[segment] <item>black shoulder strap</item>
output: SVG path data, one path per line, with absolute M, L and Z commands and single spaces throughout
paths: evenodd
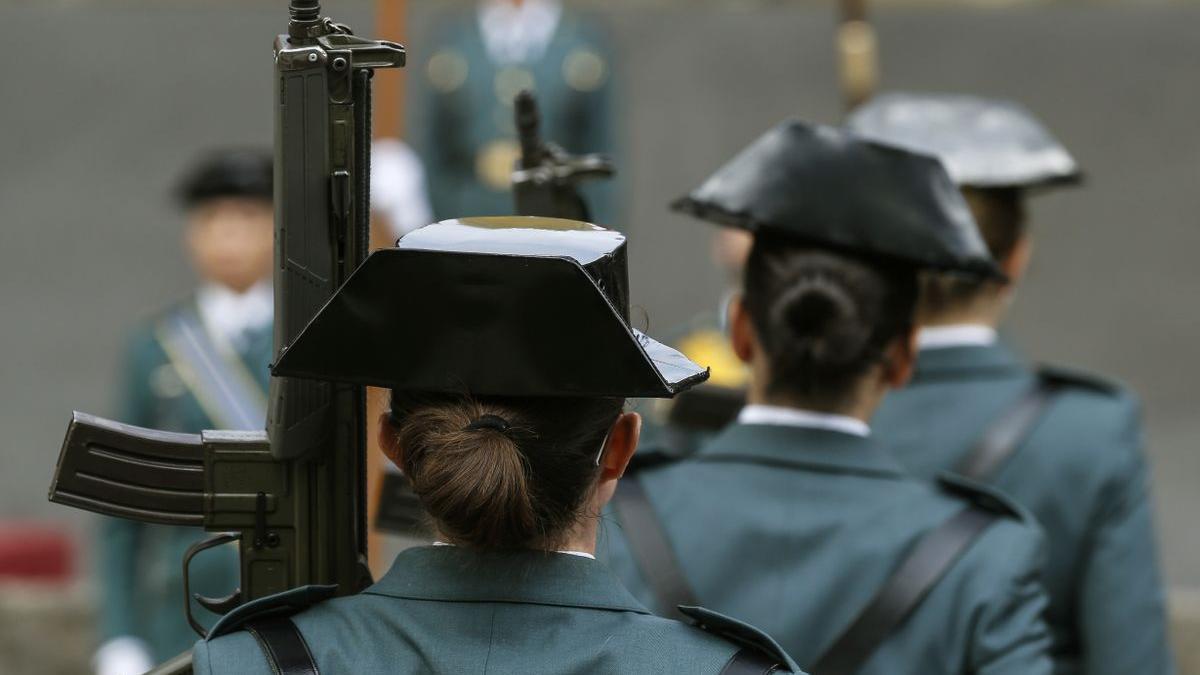
M 856 672 L 882 642 L 895 631 L 916 608 L 961 555 L 965 552 L 985 529 L 999 517 L 996 513 L 971 505 L 921 537 L 911 552 L 852 623 L 832 644 L 809 671 L 813 675 L 849 675 Z
M 743 648 L 734 655 L 721 671 L 720 675 L 769 675 L 778 671 L 781 664 L 769 658 L 760 651 L 748 648 Z
M 1007 461 L 1021 444 L 1053 400 L 1058 388 L 1051 379 L 1039 376 L 1035 384 L 988 426 L 980 438 L 954 470 L 958 474 L 977 481 L 985 481 L 1001 466 Z
M 263 651 L 275 675 L 318 675 L 318 669 L 306 643 L 293 622 L 287 617 L 273 617 L 246 624 L 245 629 L 255 637 Z
M 615 510 L 631 552 L 643 577 L 657 598 L 662 615 L 673 615 L 679 605 L 697 605 L 694 594 L 687 581 L 671 548 L 665 532 L 646 494 L 644 487 L 636 476 L 627 476 L 618 482 L 613 502 Z

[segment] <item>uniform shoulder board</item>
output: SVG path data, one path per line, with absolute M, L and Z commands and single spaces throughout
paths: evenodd
M 949 472 L 941 472 L 936 479 L 937 485 L 946 492 L 966 500 L 978 507 L 990 512 L 1024 521 L 1033 519 L 1026 510 L 1000 491 L 992 486 Z
M 210 640 L 241 629 L 248 622 L 265 618 L 291 616 L 309 607 L 331 598 L 336 594 L 337 585 L 306 585 L 245 603 L 226 614 L 216 623 L 208 634 L 205 640 Z
M 1057 387 L 1080 388 L 1111 395 L 1117 394 L 1122 390 L 1122 386 L 1116 382 L 1094 374 L 1078 370 L 1042 364 L 1038 366 L 1037 371 L 1038 377 L 1044 382 Z
M 773 638 L 755 627 L 723 614 L 701 607 L 680 605 L 678 609 L 682 614 L 691 619 L 694 626 L 704 631 L 718 636 L 764 656 L 767 661 L 788 667 L 794 672 L 800 672 L 799 668 Z

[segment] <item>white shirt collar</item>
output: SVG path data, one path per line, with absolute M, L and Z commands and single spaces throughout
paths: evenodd
M 861 437 L 870 436 L 870 428 L 864 421 L 845 415 L 812 411 L 780 406 L 757 404 L 749 404 L 742 408 L 737 419 L 738 423 L 785 426 L 824 429 Z
M 270 280 L 262 280 L 243 293 L 238 293 L 224 286 L 212 283 L 206 284 L 199 289 L 196 297 L 199 314 L 210 335 L 236 348 L 242 348 L 247 332 L 267 328 L 273 319 L 274 300 Z
M 594 555 L 583 551 L 567 550 L 554 551 L 560 554 L 570 555 L 594 560 L 596 559 Z M 454 544 L 442 541 L 434 541 L 433 546 L 454 546 Z
M 997 341 L 997 333 L 995 329 L 989 326 L 980 324 L 957 324 L 953 325 L 933 326 L 921 329 L 918 335 L 918 350 L 970 346 L 989 346 Z
M 540 58 L 550 43 L 557 28 L 563 10 L 557 0 L 524 0 L 519 7 L 508 0 L 485 0 L 479 5 L 478 20 L 485 48 L 493 62 L 501 65 L 528 63 Z

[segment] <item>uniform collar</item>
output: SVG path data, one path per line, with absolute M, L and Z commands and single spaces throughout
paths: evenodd
M 455 546 L 425 546 L 408 549 L 399 554 L 390 570 L 379 581 L 363 593 L 421 600 L 475 602 L 500 602 L 578 607 L 650 614 L 617 580 L 603 564 L 579 556 L 533 551 L 483 552 Z
M 196 307 L 206 330 L 214 337 L 240 350 L 245 347 L 245 341 L 254 333 L 265 331 L 273 320 L 274 301 L 271 281 L 262 280 L 241 294 L 213 282 L 203 285 L 196 293 Z
M 921 329 L 918 335 L 918 348 L 923 351 L 928 350 L 969 346 L 988 346 L 994 344 L 997 339 L 997 332 L 993 327 L 982 324 L 957 324 L 932 326 Z
M 781 406 L 758 404 L 749 404 L 742 408 L 737 417 L 738 423 L 747 424 L 775 425 L 822 429 L 860 437 L 869 437 L 871 428 L 860 419 L 844 415 L 805 410 Z
M 962 346 L 919 350 L 914 380 L 976 376 L 989 373 L 1002 377 L 1024 372 L 1026 367 L 1022 360 L 1001 339 L 989 345 Z
M 739 460 L 836 473 L 850 473 L 886 477 L 899 477 L 905 475 L 902 467 L 885 449 L 870 438 L 857 436 L 827 429 L 794 426 L 735 423 L 729 426 L 698 451 L 698 458 L 709 460 Z

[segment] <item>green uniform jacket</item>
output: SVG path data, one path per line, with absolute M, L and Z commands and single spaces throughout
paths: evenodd
M 906 476 L 893 458 L 872 440 L 830 430 L 734 423 L 688 459 L 638 473 L 699 604 L 753 624 L 772 634 L 802 667 L 810 667 L 861 611 L 922 535 L 966 507 L 967 501 Z M 1047 675 L 1051 670 L 1048 633 L 1042 617 L 1047 601 L 1038 580 L 1043 545 L 1037 528 L 1014 511 L 991 525 L 955 563 L 905 623 L 875 651 L 860 672 L 864 674 L 919 673 L 923 675 Z M 603 553 L 623 582 L 640 599 L 650 604 L 654 597 L 633 560 L 616 520 L 609 520 L 599 540 Z
M 741 646 L 683 623 L 655 617 L 631 596 L 601 563 L 574 555 L 533 552 L 483 553 L 454 547 L 430 546 L 403 551 L 381 581 L 359 594 L 322 602 L 292 617 L 321 673 L 556 673 L 689 673 L 718 675 Z M 192 664 L 196 673 L 273 674 L 258 642 L 248 631 L 235 631 L 195 645 Z M 704 621 L 712 630 L 728 631 L 797 669 L 769 638 L 741 623 L 707 614 Z
M 1130 392 L 1112 385 L 1079 377 L 1077 385 L 1063 388 L 1011 459 L 994 474 L 992 483 L 1032 512 L 1047 533 L 1049 554 L 1045 583 L 1051 598 L 1048 618 L 1055 641 L 1053 652 L 1059 674 L 1118 675 L 1133 673 L 1156 675 L 1173 672 L 1166 628 L 1163 591 L 1157 558 L 1147 466 L 1143 455 L 1139 403 Z M 956 347 L 921 351 L 911 386 L 888 397 L 873 422 L 881 438 L 887 438 L 899 460 L 919 477 L 954 468 L 984 430 L 1033 384 L 1034 374 L 1003 345 Z
M 98 540 L 98 570 L 101 596 L 101 641 L 125 635 L 144 639 L 156 659 L 164 660 L 183 652 L 195 641 L 196 635 L 184 619 L 182 561 L 188 546 L 208 535 L 200 529 L 145 524 L 122 519 L 104 518 L 101 525 Z M 158 336 L 165 317 L 173 313 L 197 311 L 191 300 L 174 307 L 136 331 L 129 342 L 124 365 L 120 421 L 144 427 L 191 433 L 216 427 L 173 366 Z M 237 588 L 239 582 L 236 551 L 230 546 L 200 553 L 191 565 L 192 590 L 208 596 L 223 596 Z M 271 347 L 270 328 L 250 337 L 241 356 L 246 367 L 266 393 Z M 218 617 L 192 602 L 193 612 L 205 624 L 212 624 Z
M 527 64 L 498 65 L 489 58 L 475 12 L 457 14 L 443 25 L 420 53 L 428 55 L 416 65 L 417 77 L 413 77 L 412 144 L 425 163 L 434 218 L 513 214 L 514 206 L 509 180 L 518 149 L 513 114 L 513 97 L 524 87 L 536 91 L 542 123 L 542 136 L 574 154 L 599 152 L 614 156 L 616 149 L 615 116 L 612 112 L 612 61 L 605 38 L 579 17 L 565 10 L 542 58 Z M 616 227 L 613 181 L 603 180 L 585 183 L 582 191 L 596 223 Z

